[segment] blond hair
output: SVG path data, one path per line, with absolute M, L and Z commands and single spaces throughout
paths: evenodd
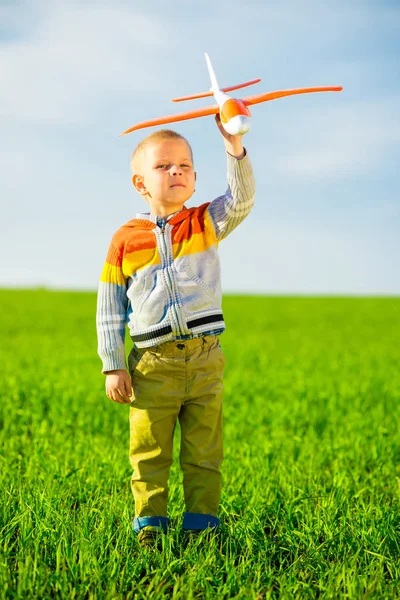
M 140 160 L 146 147 L 164 140 L 175 139 L 180 139 L 186 142 L 189 148 L 191 157 L 193 163 L 193 154 L 192 149 L 187 139 L 178 133 L 172 130 L 166 129 L 161 129 L 154 132 L 142 140 L 137 146 L 132 155 L 130 163 L 131 169 L 133 174 L 139 174 L 137 169 L 140 169 Z

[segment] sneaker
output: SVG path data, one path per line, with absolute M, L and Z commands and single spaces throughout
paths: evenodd
M 161 549 L 162 547 L 162 532 L 158 529 L 143 528 L 137 535 L 138 542 L 142 548 L 146 548 Z
M 204 544 L 211 542 L 211 540 L 219 537 L 219 528 L 208 528 L 204 530 L 198 529 L 188 529 L 182 530 L 183 542 L 185 546 L 197 541 L 201 539 L 201 542 Z
M 184 537 L 193 538 L 197 538 L 203 531 L 204 530 L 192 529 L 186 529 L 181 531 Z

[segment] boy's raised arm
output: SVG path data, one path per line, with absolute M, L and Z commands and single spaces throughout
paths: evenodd
M 228 190 L 224 195 L 217 198 L 210 203 L 208 210 L 213 223 L 217 239 L 220 241 L 227 237 L 245 218 L 250 212 L 254 204 L 255 190 L 255 181 L 250 161 L 247 157 L 246 152 L 242 144 L 242 136 L 233 136 L 227 133 L 221 123 L 219 115 L 215 118 L 218 127 L 222 135 L 227 153 L 228 168 L 227 172 L 228 182 Z
M 245 156 L 245 152 L 244 148 L 242 144 L 242 136 L 239 135 L 235 136 L 232 135 L 227 132 L 222 125 L 219 113 L 215 116 L 215 120 L 223 138 L 226 150 L 230 155 L 239 160 Z

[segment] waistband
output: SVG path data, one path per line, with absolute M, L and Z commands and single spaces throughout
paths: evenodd
M 164 356 L 174 356 L 178 355 L 182 352 L 182 356 L 190 354 L 199 349 L 204 350 L 210 350 L 216 346 L 220 346 L 219 336 L 215 335 L 205 335 L 205 336 L 184 340 L 174 340 L 165 342 L 158 345 L 144 348 L 143 347 L 139 348 L 139 352 L 144 352 L 149 351 L 152 353 L 158 353 Z
M 214 329 L 220 327 L 225 328 L 223 316 L 222 312 L 218 312 L 213 314 L 208 314 L 204 316 L 189 320 L 186 324 L 189 330 L 191 330 L 193 334 L 200 333 L 204 331 L 210 330 L 210 326 L 205 329 L 205 326 L 212 324 Z M 172 334 L 172 326 L 168 324 L 144 333 L 131 335 L 131 338 L 134 343 L 140 343 L 140 347 L 145 347 L 144 343 L 152 340 L 157 341 L 157 338 L 162 338 L 171 334 Z

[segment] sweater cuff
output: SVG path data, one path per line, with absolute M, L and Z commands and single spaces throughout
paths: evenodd
M 247 151 L 245 147 L 243 147 L 244 155 L 240 158 L 238 158 L 234 156 L 227 151 L 226 152 L 227 156 L 232 158 L 237 161 L 240 161 L 244 159 L 247 155 Z
M 125 355 L 125 349 L 124 348 L 113 351 L 105 352 L 99 352 L 100 358 L 102 359 L 103 365 L 102 373 L 115 370 L 127 370 L 126 360 Z

